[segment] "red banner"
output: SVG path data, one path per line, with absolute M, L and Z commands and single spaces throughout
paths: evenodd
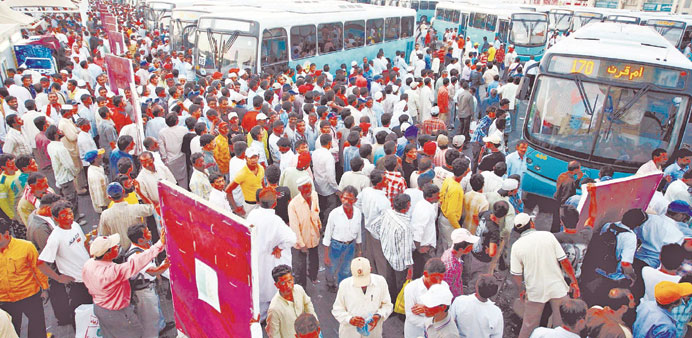
M 130 83 L 134 83 L 134 76 L 130 58 L 129 59 L 112 55 L 105 55 L 105 63 L 109 81 L 110 88 L 115 94 L 124 95 L 120 92 L 126 88 L 130 88 Z
M 114 30 L 109 30 L 111 31 L 107 31 L 107 35 L 110 49 L 111 53 L 115 55 L 123 55 L 126 51 L 123 34 L 118 32 Z
M 176 324 L 179 330 L 190 337 L 261 337 L 261 329 L 258 324 L 250 324 L 252 318 L 256 316 L 257 311 L 253 308 L 253 304 L 257 304 L 259 297 L 251 266 L 256 264 L 251 254 L 252 242 L 251 228 L 240 218 L 210 206 L 207 202 L 179 187 L 159 181 L 159 193 L 163 223 L 167 232 L 167 251 L 170 262 L 170 275 Z

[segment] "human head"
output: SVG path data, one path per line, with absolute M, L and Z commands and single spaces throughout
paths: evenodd
M 272 269 L 272 277 L 279 292 L 282 297 L 293 293 L 294 281 L 292 273 L 292 269 L 288 265 L 282 264 L 277 266 Z
M 319 338 L 321 330 L 319 324 L 316 317 L 309 313 L 305 312 L 300 315 L 296 319 L 294 323 L 294 329 L 296 333 L 296 338 Z
M 424 266 L 423 279 L 424 284 L 429 288 L 432 285 L 442 283 L 446 269 L 445 265 L 440 258 L 434 257 L 436 258 L 431 258 L 426 262 Z
M 569 328 L 571 332 L 580 332 L 584 328 L 585 322 L 586 312 L 588 308 L 586 304 L 583 300 L 577 299 L 566 299 L 561 302 L 559 309 L 563 322 L 563 324 Z

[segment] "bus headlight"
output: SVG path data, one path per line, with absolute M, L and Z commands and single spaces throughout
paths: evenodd
M 530 158 L 527 158 L 526 160 L 527 164 L 532 164 L 533 162 L 534 161 Z
M 537 165 L 535 167 L 534 165 L 534 170 L 539 171 L 541 170 L 541 167 Z

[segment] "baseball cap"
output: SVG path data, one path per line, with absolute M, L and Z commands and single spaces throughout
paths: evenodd
M 256 115 L 256 119 L 257 121 L 261 120 L 265 120 L 267 119 L 267 115 L 263 113 L 260 113 Z
M 449 306 L 452 302 L 453 296 L 448 286 L 440 283 L 432 285 L 420 298 L 421 304 L 428 308 L 432 308 L 441 305 L 445 305 Z
M 452 242 L 455 244 L 463 242 L 474 243 L 478 242 L 480 238 L 477 236 L 471 234 L 470 231 L 464 228 L 459 228 L 452 231 L 451 236 Z
M 531 220 L 531 218 L 529 214 L 525 213 L 520 213 L 515 216 L 514 221 L 514 227 L 517 228 L 521 228 L 527 225 Z
M 296 181 L 296 185 L 299 187 L 309 183 L 312 184 L 312 181 L 309 176 L 302 176 Z
M 97 150 L 92 150 L 87 152 L 84 156 L 84 160 L 90 163 L 91 163 L 96 159 L 98 155 L 102 155 L 106 152 L 105 151 L 104 149 L 99 149 Z
M 370 274 L 371 272 L 371 268 L 369 260 L 363 257 L 358 257 L 353 259 L 351 263 L 351 271 L 353 279 L 353 287 L 362 287 L 366 286 L 370 284 L 371 278 Z
M 510 178 L 503 180 L 503 182 L 501 188 L 501 190 L 508 191 L 512 191 L 518 188 L 518 186 L 519 182 L 517 180 Z
M 77 86 L 80 87 L 86 86 L 86 82 L 84 80 L 80 79 L 77 82 Z
M 677 200 L 670 202 L 667 208 L 668 213 L 669 212 L 678 213 L 684 213 L 690 216 L 692 216 L 692 209 L 688 203 L 684 201 L 680 200 Z
M 376 92 L 373 96 L 374 100 L 380 100 L 382 97 L 383 96 L 381 92 Z
M 454 136 L 452 141 L 452 145 L 457 148 L 462 147 L 465 142 L 465 136 L 463 135 L 457 135 L 455 136 Z
M 117 182 L 111 182 L 107 187 L 107 195 L 112 197 L 112 196 L 121 194 L 124 192 L 124 188 Z
M 502 141 L 500 135 L 496 134 L 498 133 L 492 133 L 494 134 L 484 137 L 483 138 L 483 142 L 496 144 L 500 144 Z
M 662 305 L 666 305 L 671 304 L 677 301 L 681 298 L 687 296 L 692 295 L 692 283 L 677 283 L 670 281 L 662 281 L 655 285 L 654 294 L 657 302 Z
M 238 116 L 236 112 L 229 112 L 228 114 L 228 118 L 230 119 L 234 117 L 236 117 L 237 119 Z
M 431 115 L 435 116 L 439 115 L 439 108 L 440 107 L 436 106 L 432 108 L 430 112 Z
M 100 236 L 95 238 L 92 242 L 90 246 L 90 255 L 93 257 L 98 257 L 103 255 L 111 248 L 119 244 L 120 242 L 120 234 L 116 233 L 109 236 Z
M 250 158 L 254 156 L 259 156 L 259 153 L 257 149 L 249 147 L 250 148 L 247 148 L 245 152 L 245 156 L 248 158 Z

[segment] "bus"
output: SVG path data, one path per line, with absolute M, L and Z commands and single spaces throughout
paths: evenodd
M 642 19 L 634 14 L 610 14 L 605 18 L 604 22 L 623 23 L 630 24 L 632 24 L 639 25 Z
M 593 22 L 602 22 L 604 18 L 604 14 L 599 12 L 595 10 L 586 10 L 578 9 L 573 11 L 572 23 L 570 29 L 572 32 L 577 30 L 586 25 Z
M 430 23 L 435 14 L 436 7 L 439 1 L 417 0 L 373 0 L 369 3 L 377 5 L 397 7 L 410 8 L 416 10 L 416 22 L 419 23 L 423 21 L 427 23 Z
M 547 39 L 548 19 L 547 14 L 508 7 L 483 7 L 458 3 L 440 2 L 437 7 L 436 16 L 432 26 L 437 32 L 440 41 L 446 29 L 458 29 L 458 35 L 470 38 L 472 42 L 482 43 L 484 36 L 490 43 L 497 36 L 502 43 L 514 45 L 517 53 L 521 60 L 526 61 L 532 56 L 538 61 L 543 54 Z
M 202 75 L 217 71 L 225 73 L 234 68 L 249 68 L 257 72 L 270 71 L 275 72 L 300 65 L 315 63 L 319 69 L 328 63 L 334 71 L 342 64 L 349 64 L 353 61 L 361 63 L 364 57 L 373 58 L 381 51 L 393 61 L 397 50 L 409 54 L 414 45 L 415 10 L 410 9 L 359 4 L 337 1 L 305 1 L 252 8 L 239 9 L 228 12 L 203 14 L 198 20 L 195 44 L 196 48 L 195 69 Z
M 170 16 L 170 25 L 169 27 L 171 50 L 179 50 L 193 48 L 195 47 L 195 35 L 198 19 L 204 14 L 216 12 L 232 11 L 240 6 L 247 7 L 257 7 L 252 4 L 257 2 L 250 0 L 230 0 L 223 3 L 204 3 L 193 6 L 177 7 L 172 10 Z
M 692 126 L 689 115 L 692 90 L 690 75 L 692 63 L 664 38 L 649 28 L 637 25 L 614 23 L 596 23 L 584 27 L 547 50 L 541 61 L 529 101 L 522 134 L 529 145 L 526 155 L 527 171 L 522 180 L 522 189 L 529 193 L 551 198 L 555 194 L 557 177 L 567 170 L 568 162 L 578 160 L 586 177 L 598 178 L 598 172 L 604 165 L 615 168 L 615 178 L 632 174 L 644 163 L 648 161 L 654 148 L 662 148 L 671 153 L 683 145 L 692 145 Z
M 548 11 L 549 24 L 549 28 L 551 32 L 556 30 L 560 33 L 564 34 L 570 30 L 574 13 L 574 11 L 570 9 L 557 8 L 553 8 Z
M 144 17 L 146 26 L 150 29 L 168 28 L 170 25 L 170 16 L 173 9 L 179 6 L 190 6 L 194 4 L 194 0 L 149 0 L 144 5 Z
M 669 16 L 665 17 L 650 18 L 644 21 L 644 25 L 654 28 L 658 32 L 672 44 L 682 51 L 692 40 L 692 18 L 683 16 Z

